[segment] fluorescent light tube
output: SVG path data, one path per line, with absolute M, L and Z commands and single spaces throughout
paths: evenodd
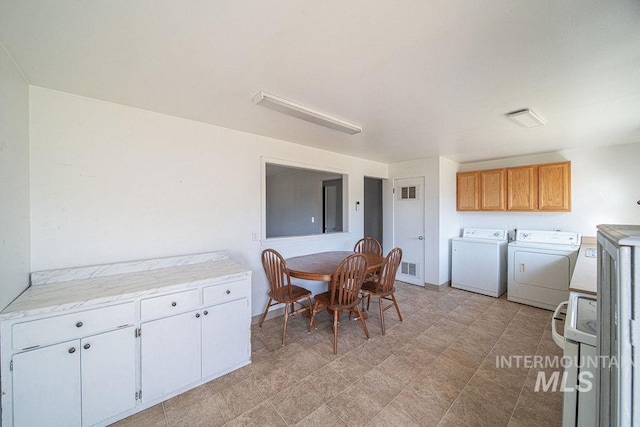
M 526 110 L 522 110 L 507 114 L 507 117 L 519 125 L 523 127 L 529 128 L 542 126 L 545 124 L 544 120 L 535 113 L 528 109 L 524 109 Z
M 282 113 L 326 127 L 353 135 L 362 132 L 361 127 L 313 110 L 309 108 L 293 102 L 262 91 L 253 96 L 253 103 L 266 107 Z

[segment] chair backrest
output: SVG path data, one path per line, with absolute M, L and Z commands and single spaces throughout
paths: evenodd
M 382 249 L 381 245 L 375 238 L 369 237 L 365 237 L 357 242 L 354 247 L 354 252 L 359 253 L 366 253 L 378 255 L 382 256 Z
M 402 251 L 399 247 L 395 247 L 386 256 L 379 274 L 378 279 L 376 293 L 383 293 L 393 290 L 396 274 L 402 258 Z
M 333 306 L 348 306 L 357 303 L 359 294 L 367 269 L 367 260 L 365 256 L 361 254 L 353 254 L 344 259 L 337 268 L 333 275 L 331 286 L 330 304 Z
M 288 270 L 284 259 L 276 250 L 270 249 L 265 249 L 262 253 L 262 263 L 272 292 L 276 293 L 281 289 L 291 284 Z M 290 286 L 288 291 L 291 292 Z

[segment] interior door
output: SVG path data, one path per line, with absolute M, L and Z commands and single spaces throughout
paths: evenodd
M 415 285 L 424 286 L 424 257 L 425 251 L 424 228 L 424 177 L 400 179 L 394 180 L 394 245 L 403 249 L 402 261 L 397 274 L 397 279 Z

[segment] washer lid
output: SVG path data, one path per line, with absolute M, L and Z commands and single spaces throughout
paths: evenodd
M 465 228 L 463 231 L 462 237 L 466 239 L 482 239 L 500 241 L 507 241 L 507 231 L 502 229 L 492 229 L 470 228 Z

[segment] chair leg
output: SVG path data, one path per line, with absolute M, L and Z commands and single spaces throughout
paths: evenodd
M 307 297 L 307 307 L 309 312 L 309 316 L 311 316 L 312 308 L 312 304 L 311 297 Z M 303 314 L 304 316 L 304 311 Z
M 337 354 L 338 346 L 338 324 L 339 314 L 338 310 L 334 310 L 334 322 L 333 326 L 334 330 L 334 354 Z
M 385 331 L 384 312 L 385 311 L 383 308 L 383 299 L 382 297 L 378 297 L 379 305 L 380 317 L 381 325 L 382 335 L 385 335 Z
M 319 304 L 316 300 L 316 302 L 312 309 L 310 305 L 311 315 L 311 317 L 310 322 L 308 328 L 308 333 L 311 333 L 311 329 L 313 326 L 315 322 L 315 317 L 317 312 L 318 304 Z
M 362 313 L 359 306 L 357 305 L 355 306 L 357 313 L 358 311 L 358 316 L 361 323 L 364 331 L 367 338 L 368 340 L 370 337 L 370 335 L 368 329 L 366 325 L 366 322 Z
M 391 296 L 394 304 L 400 321 L 402 321 L 403 320 L 400 312 L 398 304 L 396 300 L 394 292 L 393 294 L 392 292 Z
M 286 345 L 285 344 L 287 328 L 288 319 L 289 315 L 288 305 L 286 304 L 285 303 L 284 322 L 283 335 L 282 342 L 282 346 Z
M 263 314 L 259 323 L 259 327 L 261 328 L 265 319 L 272 302 L 272 298 L 269 298 L 269 299 Z
M 368 294 L 367 297 L 367 310 L 369 310 L 370 304 L 371 294 Z

